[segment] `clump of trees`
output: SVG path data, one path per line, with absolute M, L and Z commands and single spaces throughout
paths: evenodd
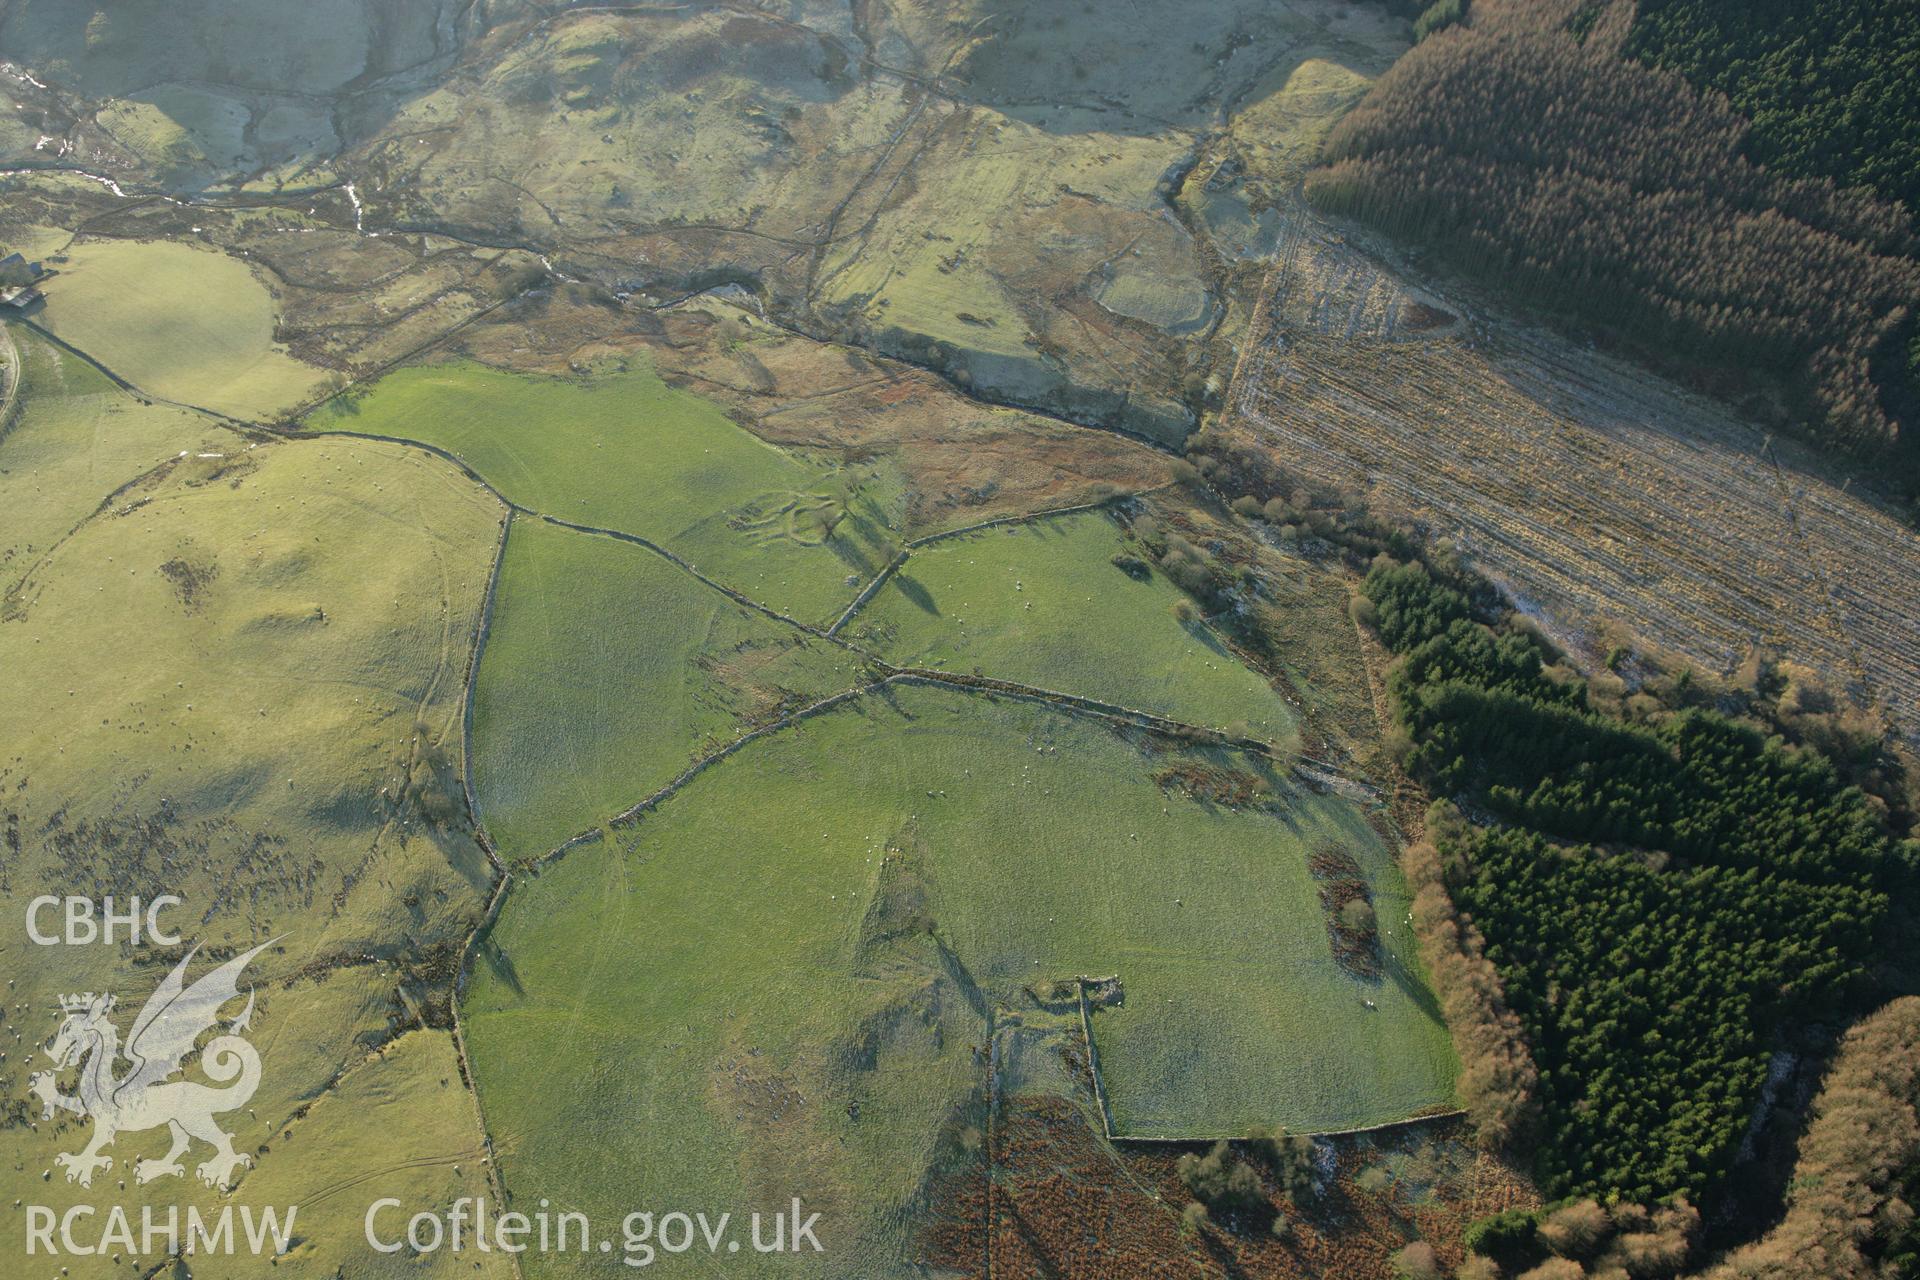
M 1402 657 L 1390 685 L 1411 771 L 1439 795 L 1456 798 L 1492 822 L 1475 826 L 1442 804 L 1428 822 L 1434 853 L 1409 857 L 1425 934 L 1449 939 L 1433 966 L 1440 984 L 1487 982 L 1474 953 L 1490 963 L 1531 1050 L 1541 1119 L 1535 1174 L 1551 1196 L 1613 1196 L 1645 1204 L 1676 1195 L 1712 1197 L 1726 1176 L 1761 1090 L 1774 1031 L 1791 1020 L 1848 1009 L 1873 994 L 1872 966 L 1893 950 L 1891 901 L 1920 885 L 1920 849 L 1894 839 L 1858 790 L 1842 785 L 1828 761 L 1705 709 L 1687 709 L 1638 725 L 1593 710 L 1582 682 L 1554 666 L 1537 635 L 1475 613 L 1476 586 L 1415 563 L 1380 562 L 1364 583 L 1384 641 Z M 1465 1051 L 1467 1088 L 1482 1074 L 1514 1086 L 1528 1082 L 1517 1058 L 1487 1072 Z M 1482 1010 L 1470 1027 L 1501 1052 L 1501 1017 Z
M 1435 0 L 1416 17 L 1414 25 L 1415 42 L 1423 41 L 1433 34 L 1461 22 L 1467 14 L 1467 0 Z
M 1221 576 L 1209 555 L 1179 533 L 1168 533 L 1157 558 L 1160 568 L 1177 587 L 1191 595 L 1206 600 L 1216 596 L 1222 587 Z
M 1257 1171 L 1245 1162 L 1234 1157 L 1227 1139 L 1221 1139 L 1204 1155 L 1189 1153 L 1180 1157 L 1177 1168 L 1182 1182 L 1193 1196 L 1210 1211 L 1232 1212 L 1252 1209 L 1266 1202 L 1265 1191 Z
M 1470 1254 L 1491 1259 L 1501 1266 L 1515 1271 L 1526 1268 L 1541 1252 L 1538 1242 L 1539 1213 L 1521 1209 L 1509 1209 L 1479 1220 L 1469 1225 L 1462 1238 Z
M 1684 1272 L 1702 1223 L 1699 1212 L 1682 1197 L 1650 1208 L 1625 1201 L 1606 1206 L 1591 1198 L 1565 1200 L 1536 1211 L 1510 1210 L 1472 1224 L 1464 1235 L 1469 1253 L 1491 1264 L 1482 1273 L 1512 1275 L 1524 1280 L 1581 1280 L 1586 1277 L 1626 1280 L 1667 1280 Z
M 1422 962 L 1438 994 L 1461 1068 L 1456 1089 L 1481 1144 L 1491 1149 L 1507 1148 L 1529 1135 L 1537 1124 L 1539 1074 L 1522 1024 L 1508 1004 L 1501 976 L 1485 953 L 1485 939 L 1471 922 L 1461 918 L 1444 883 L 1440 855 L 1430 842 L 1410 846 L 1401 861 L 1414 894 L 1413 921 Z
M 1197 605 L 1197 609 L 1175 606 L 1175 615 L 1185 625 L 1196 621 L 1200 613 L 1258 659 L 1271 657 L 1269 638 L 1253 617 L 1251 603 L 1261 589 L 1248 557 L 1227 542 L 1204 536 L 1196 525 L 1177 515 L 1166 522 L 1140 520 L 1133 527 L 1138 542 L 1161 572 Z
M 1363 568 L 1368 559 L 1383 552 L 1403 559 L 1413 554 L 1413 543 L 1402 530 L 1369 514 L 1363 505 L 1349 502 L 1339 495 L 1314 488 L 1291 477 L 1259 448 L 1212 429 L 1198 431 L 1185 442 L 1184 473 L 1228 497 L 1233 511 L 1244 518 L 1262 518 L 1288 540 L 1317 540 L 1357 558 L 1356 565 Z
M 1357 860 L 1349 850 L 1337 845 L 1323 845 L 1310 854 L 1308 866 L 1316 882 L 1336 960 L 1349 970 L 1370 980 L 1380 977 L 1380 943 L 1377 914 L 1368 882 Z
M 1314 1141 L 1309 1137 L 1289 1133 L 1285 1128 L 1258 1126 L 1249 1131 L 1247 1143 L 1250 1154 L 1263 1163 L 1282 1191 L 1297 1205 L 1308 1202 L 1317 1191 L 1317 1177 L 1314 1160 Z
M 1920 269 L 1905 211 L 1862 190 L 1775 175 L 1746 158 L 1749 126 L 1722 97 L 1696 93 L 1678 73 L 1617 56 L 1605 41 L 1583 41 L 1524 5 L 1502 5 L 1435 34 L 1405 55 L 1327 138 L 1324 167 L 1309 175 L 1305 193 L 1314 204 L 1430 246 L 1456 268 L 1498 283 L 1532 302 L 1619 334 L 1645 349 L 1745 375 L 1782 375 L 1788 420 L 1820 423 L 1819 434 L 1886 457 L 1917 414 L 1908 355 L 1915 338 Z M 1920 454 L 1903 446 L 1904 465 Z
M 1412 24 L 1413 35 L 1416 42 L 1424 40 L 1430 35 L 1464 20 L 1468 14 L 1470 0 L 1386 0 L 1386 7 Z
M 1279 1129 L 1259 1125 L 1250 1130 L 1243 1149 L 1248 1159 L 1238 1158 L 1227 1139 L 1218 1139 L 1204 1155 L 1191 1152 L 1181 1156 L 1176 1167 L 1183 1184 L 1195 1199 L 1189 1210 L 1198 1207 L 1202 1212 L 1188 1217 L 1190 1226 L 1209 1220 L 1209 1215 L 1273 1215 L 1269 1230 L 1277 1238 L 1285 1238 L 1292 1229 L 1284 1214 L 1275 1214 L 1261 1172 L 1263 1167 L 1277 1186 L 1296 1205 L 1306 1204 L 1318 1191 L 1313 1139 Z

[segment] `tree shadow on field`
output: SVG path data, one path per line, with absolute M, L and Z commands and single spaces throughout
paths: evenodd
M 822 544 L 832 551 L 847 568 L 864 577 L 871 577 L 894 553 L 891 545 L 868 518 L 851 513 Z
M 524 997 L 526 993 L 511 958 L 489 937 L 480 948 L 480 954 L 495 977 L 513 991 L 516 996 Z
M 917 718 L 912 710 L 907 707 L 899 700 L 897 689 L 893 684 L 883 684 L 873 691 L 873 695 L 892 712 L 897 715 L 904 721 L 911 722 Z M 854 707 L 864 715 L 864 702 L 855 702 Z
M 1231 652 L 1204 620 L 1196 616 L 1189 619 L 1180 619 L 1179 624 L 1189 637 L 1217 656 L 1231 658 Z
M 1395 951 L 1382 946 L 1381 951 L 1383 971 L 1420 1011 L 1424 1015 L 1436 1023 L 1445 1026 L 1445 1020 L 1439 1003 L 1434 993 L 1409 970 Z
M 1200 1246 L 1228 1280 L 1246 1280 L 1249 1274 L 1241 1265 L 1233 1249 L 1215 1233 L 1229 1231 L 1224 1227 L 1217 1226 L 1212 1230 L 1204 1230 L 1199 1233 L 1197 1242 Z
M 479 901 L 484 902 L 492 891 L 493 883 L 491 868 L 472 840 L 455 835 L 455 828 L 428 828 L 434 845 L 445 859 L 449 868 L 463 880 Z M 463 821 L 457 829 L 462 834 L 471 829 Z
M 916 579 L 903 572 L 894 574 L 891 585 L 910 602 L 928 614 L 936 617 L 941 616 L 941 612 L 928 589 Z

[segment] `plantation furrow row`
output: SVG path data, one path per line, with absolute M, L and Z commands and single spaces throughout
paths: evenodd
M 1483 468 L 1461 467 L 1437 452 L 1408 447 L 1403 437 L 1387 432 L 1368 434 L 1346 424 L 1365 417 L 1355 404 L 1343 405 L 1324 426 L 1302 433 L 1307 439 L 1328 435 L 1344 445 L 1349 456 L 1383 455 L 1397 474 L 1423 476 L 1424 486 L 1408 486 L 1427 500 L 1425 504 L 1455 515 L 1481 511 L 1475 524 L 1491 535 L 1504 523 L 1521 527 L 1529 536 L 1528 542 L 1503 539 L 1520 552 L 1531 544 L 1550 543 L 1558 553 L 1593 563 L 1625 582 L 1658 570 L 1684 575 L 1698 588 L 1710 594 L 1722 589 L 1706 556 L 1669 562 L 1630 564 L 1620 556 L 1634 553 L 1631 544 L 1616 543 L 1619 552 L 1569 540 L 1542 519 L 1519 512 L 1577 509 L 1579 502 L 1572 494 L 1552 493 L 1546 503 L 1537 491 L 1504 496 L 1495 508 L 1486 495 L 1500 487 L 1501 472 Z M 1594 509 L 1588 513 L 1597 525 L 1606 513 Z M 1382 474 L 1367 471 L 1372 484 L 1381 484 Z M 1364 390 L 1351 388 L 1353 396 L 1365 398 Z M 1641 522 L 1644 534 L 1654 532 L 1646 522 Z
M 1370 491 L 1443 529 L 1466 529 L 1489 568 L 1527 596 L 1559 598 L 1583 611 L 1599 603 L 1657 644 L 1729 663 L 1753 643 L 1768 643 L 1817 666 L 1866 678 L 1896 717 L 1911 720 L 1920 688 L 1920 642 L 1889 602 L 1912 598 L 1919 559 L 1912 535 L 1869 505 L 1811 477 L 1791 472 L 1784 488 L 1750 431 L 1706 405 L 1653 385 L 1615 383 L 1602 361 L 1564 354 L 1528 337 L 1508 339 L 1497 368 L 1451 344 L 1351 345 L 1304 335 L 1251 363 L 1234 399 L 1239 413 L 1268 439 L 1285 465 L 1337 487 Z M 1683 437 L 1649 424 L 1681 420 L 1696 428 Z
M 1446 458 L 1405 449 L 1390 432 L 1373 435 L 1319 420 L 1287 432 L 1293 448 L 1325 450 L 1365 476 L 1367 486 L 1395 491 L 1416 511 L 1444 513 L 1511 551 L 1528 580 L 1559 579 L 1573 596 L 1598 595 L 1624 607 L 1629 616 L 1651 616 L 1646 591 L 1638 587 L 1645 571 L 1593 545 L 1567 536 L 1521 511 L 1543 509 L 1539 494 L 1499 495 L 1498 486 L 1453 479 Z M 1671 633 L 1679 641 L 1701 630 L 1713 635 L 1730 655 L 1751 633 L 1735 619 L 1748 610 L 1716 610 L 1684 597 L 1667 597 L 1664 608 L 1685 614 L 1691 626 Z M 1658 567 L 1680 575 L 1713 599 L 1726 592 L 1700 557 L 1682 553 Z M 1276 432 L 1299 415 L 1261 416 L 1257 419 Z M 1374 470 L 1360 458 L 1387 454 L 1388 470 Z M 1421 476 L 1419 485 L 1404 478 L 1409 475 Z M 1356 415 L 1337 415 L 1344 422 Z
M 1490 570 L 1512 579 L 1519 594 L 1545 600 L 1556 596 L 1580 606 L 1603 600 L 1611 615 L 1634 619 L 1638 631 L 1660 645 L 1699 651 L 1703 639 L 1710 639 L 1714 659 L 1729 665 L 1753 634 L 1725 614 L 1679 595 L 1657 596 L 1630 571 L 1597 572 L 1590 549 L 1573 541 L 1548 535 L 1544 528 L 1472 494 L 1436 496 L 1437 486 L 1422 487 L 1393 474 L 1373 475 L 1373 490 L 1394 493 L 1411 511 L 1442 512 L 1488 544 L 1473 547 Z M 1293 444 L 1306 450 L 1321 447 L 1310 436 L 1294 435 Z M 1514 526 L 1532 530 L 1532 536 L 1514 532 Z
M 1802 523 L 1812 537 L 1820 538 L 1826 552 L 1845 552 L 1847 556 L 1832 567 L 1835 575 L 1840 581 L 1858 581 L 1868 589 L 1896 593 L 1913 590 L 1913 566 L 1920 561 L 1920 539 L 1893 527 L 1883 517 L 1871 523 L 1860 518 L 1857 511 L 1834 503 L 1824 493 L 1807 496 L 1796 494 L 1801 510 Z
M 1801 509 L 1797 533 L 1817 542 L 1824 570 L 1839 581 L 1865 575 L 1872 584 L 1868 590 L 1898 593 L 1912 590 L 1912 569 L 1917 549 L 1913 538 L 1882 513 L 1817 481 L 1788 479 L 1790 498 Z M 1660 413 L 1687 412 L 1689 422 L 1716 444 L 1725 445 L 1736 457 L 1710 453 L 1657 431 L 1635 428 L 1629 441 L 1616 431 L 1606 433 L 1658 458 L 1661 468 L 1714 493 L 1737 495 L 1742 503 L 1720 502 L 1712 530 L 1747 528 L 1764 501 L 1760 455 L 1752 446 L 1750 431 L 1718 421 L 1719 415 L 1710 407 L 1683 403 L 1675 396 L 1657 397 L 1650 390 L 1634 399 L 1635 417 L 1654 421 Z M 1547 385 L 1587 386 L 1572 364 L 1529 354 L 1530 358 L 1549 365 Z
M 1297 467 L 1302 456 L 1334 464 L 1331 469 L 1300 466 L 1309 476 L 1329 483 L 1395 495 L 1401 503 L 1413 511 L 1440 511 L 1487 543 L 1510 552 L 1515 560 L 1537 566 L 1530 586 L 1534 595 L 1544 588 L 1574 598 L 1597 595 L 1624 606 L 1635 602 L 1612 587 L 1613 579 L 1579 575 L 1539 555 L 1541 540 L 1528 541 L 1514 534 L 1489 515 L 1478 514 L 1479 503 L 1464 501 L 1457 497 L 1435 497 L 1431 491 L 1395 473 L 1371 471 L 1356 465 L 1351 457 L 1306 431 L 1291 430 L 1271 420 L 1255 419 L 1267 428 L 1267 436 L 1284 440 L 1289 458 Z
M 1740 501 L 1719 501 L 1711 518 L 1702 521 L 1710 530 L 1750 528 L 1756 511 L 1777 508 L 1779 494 L 1756 484 L 1756 468 L 1733 465 L 1710 450 L 1685 446 L 1660 431 L 1639 426 L 1639 422 L 1684 414 L 1699 420 L 1712 443 L 1730 447 L 1752 460 L 1751 431 L 1726 422 L 1710 406 L 1692 402 L 1643 381 L 1627 388 L 1611 387 L 1581 364 L 1556 354 L 1545 342 L 1514 341 L 1522 357 L 1500 372 L 1507 389 L 1532 393 L 1522 411 L 1544 400 L 1610 425 L 1579 435 L 1561 437 L 1563 442 L 1627 479 L 1634 458 L 1622 458 L 1622 448 L 1655 454 L 1664 469 L 1694 483 L 1674 486 L 1669 475 L 1641 486 L 1650 493 L 1734 492 Z M 1886 551 L 1888 532 L 1901 537 L 1888 520 L 1859 503 L 1834 504 L 1819 488 L 1822 510 L 1839 510 L 1849 531 L 1866 537 L 1876 578 L 1901 575 L 1908 558 Z M 1459 382 L 1416 347 L 1383 352 L 1376 376 L 1414 390 L 1435 380 Z M 1752 540 L 1738 542 L 1696 530 L 1681 553 L 1719 578 L 1728 553 L 1741 554 Z M 1559 505 L 1571 512 L 1617 524 L 1623 517 L 1622 507 L 1589 501 L 1585 490 L 1562 488 Z M 1658 546 L 1671 522 L 1671 512 L 1632 509 L 1623 514 L 1643 540 Z M 1499 414 L 1475 413 L 1471 422 L 1484 427 L 1505 427 Z M 1802 599 L 1810 588 L 1824 597 L 1827 591 L 1810 579 L 1789 597 Z M 1784 549 L 1791 545 L 1791 528 L 1775 526 Z M 1762 562 L 1768 572 L 1754 577 L 1772 577 L 1775 565 Z M 1428 410 L 1443 408 L 1428 394 Z M 1665 568 L 1672 558 L 1660 557 L 1653 562 Z M 1342 347 L 1341 359 L 1358 353 Z M 1624 415 L 1619 401 L 1630 402 Z
M 1846 628 L 1862 651 L 1863 662 L 1874 660 L 1865 674 L 1883 694 L 1897 694 L 1896 713 L 1907 718 L 1920 710 L 1920 641 L 1911 617 L 1883 598 L 1860 594 L 1844 585 L 1835 588 L 1834 603 Z
M 1506 489 L 1521 486 L 1520 498 L 1534 500 L 1533 484 L 1544 484 L 1551 502 L 1531 505 L 1590 519 L 1599 529 L 1625 520 L 1649 544 L 1658 546 L 1671 522 L 1670 514 L 1599 501 L 1593 488 L 1560 480 L 1573 473 L 1564 466 L 1529 472 L 1505 465 L 1506 459 L 1491 450 L 1476 449 L 1461 463 L 1444 446 L 1444 438 L 1421 439 L 1415 444 L 1421 465 L 1461 466 L 1485 486 Z M 1590 438 L 1557 433 L 1552 435 L 1520 425 L 1522 416 L 1484 411 L 1495 407 L 1475 405 L 1472 422 L 1500 434 L 1507 454 L 1525 457 L 1543 449 L 1552 454 L 1571 449 L 1602 469 L 1625 474 L 1630 462 L 1616 450 L 1603 450 Z M 1722 504 L 1718 517 L 1737 511 L 1744 519 L 1730 523 L 1718 518 L 1706 521 L 1683 550 L 1708 579 L 1717 580 L 1726 557 L 1751 544 L 1755 539 L 1720 534 L 1722 527 L 1743 528 L 1752 521 L 1755 511 L 1775 508 L 1775 496 L 1766 485 L 1754 484 L 1738 504 Z M 1422 403 L 1411 405 L 1383 402 L 1384 410 L 1396 418 L 1433 419 L 1449 409 L 1456 409 L 1427 392 Z M 1342 384 L 1353 395 L 1372 396 L 1371 383 Z M 1668 565 L 1668 555 L 1645 556 L 1645 568 Z M 1776 535 L 1784 545 L 1788 534 L 1784 522 L 1775 522 Z M 1714 555 L 1697 550 L 1703 538 L 1715 546 Z M 1412 389 L 1426 393 L 1426 384 L 1406 383 Z M 1624 486 L 1634 483 L 1630 476 L 1620 474 Z M 1622 552 L 1638 550 L 1630 543 L 1625 543 Z M 1406 438 L 1388 436 L 1390 444 Z M 1519 480 L 1530 473 L 1538 480 Z M 1582 471 L 1579 479 L 1592 479 Z

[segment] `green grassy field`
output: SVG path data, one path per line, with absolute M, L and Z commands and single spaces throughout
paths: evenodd
M 1076 974 L 1121 976 L 1126 1009 L 1097 1015 L 1096 1032 L 1118 1124 L 1129 1132 L 1234 1133 L 1257 1121 L 1321 1130 L 1392 1119 L 1450 1099 L 1453 1064 L 1446 1033 L 1406 955 L 1403 891 L 1379 841 L 1349 804 L 1277 783 L 1272 810 L 1223 810 L 1163 792 L 1151 775 L 1180 757 L 1144 752 L 1104 727 L 1029 703 L 999 702 L 922 686 L 898 686 L 758 743 L 705 773 L 616 841 L 577 850 L 517 888 L 482 948 L 465 1002 L 469 1042 L 491 1126 L 513 1136 L 502 1172 L 519 1204 L 545 1196 L 603 1214 L 637 1202 L 769 1209 L 796 1194 L 824 1214 L 825 1274 L 868 1275 L 901 1261 L 896 1213 L 942 1160 L 955 1118 L 985 1071 L 971 1049 L 1030 1002 L 1022 987 Z M 1335 962 L 1305 855 L 1320 841 L 1348 847 L 1372 877 L 1398 979 L 1363 982 Z M 581 1160 L 580 1134 L 594 1134 L 594 1159 Z M 557 1258 L 529 1274 L 572 1274 Z
M 68 247 L 69 261 L 45 287 L 45 309 L 35 318 L 52 332 L 149 394 L 246 419 L 268 419 L 318 392 L 326 372 L 292 357 L 274 343 L 275 303 L 268 290 L 241 259 L 181 243 L 86 239 Z
M 366 1245 L 363 1222 L 368 1205 L 386 1196 L 416 1207 L 451 1204 L 456 1197 L 487 1195 L 485 1151 L 471 1098 L 462 1083 L 449 1032 L 412 1030 L 369 1055 L 367 1045 L 344 1046 L 339 1017 L 380 1013 L 385 992 L 365 992 L 366 1010 L 325 998 L 325 988 L 341 984 L 337 975 L 325 982 L 262 993 L 261 1018 L 253 1039 L 263 1061 L 262 1086 L 251 1107 L 221 1117 L 239 1149 L 256 1160 L 230 1195 L 216 1192 L 197 1181 L 190 1162 L 184 1176 L 138 1186 L 124 1164 L 88 1189 L 66 1182 L 51 1160 L 55 1152 L 77 1150 L 86 1140 L 86 1123 L 40 1123 L 37 1133 L 15 1128 L 7 1141 L 9 1166 L 33 1171 L 33 1201 L 63 1215 L 72 1206 L 123 1204 L 138 1229 L 140 1204 L 150 1202 L 163 1222 L 169 1205 L 194 1210 L 210 1221 L 228 1205 L 239 1211 L 296 1207 L 292 1247 L 272 1263 L 271 1274 L 329 1280 L 343 1273 L 367 1277 L 512 1276 L 499 1253 L 382 1254 Z M 268 1264 L 243 1252 L 236 1256 L 213 1254 L 192 1259 L 193 1275 L 204 1280 L 259 1276 Z M 125 1134 L 108 1150 L 126 1160 L 160 1156 L 168 1146 L 164 1129 Z M 163 1259 L 145 1255 L 128 1270 L 97 1258 L 73 1267 L 74 1275 L 140 1274 Z M 24 1257 L 23 1214 L 0 1217 L 0 1248 Z M 395 1239 L 404 1229 L 406 1214 L 387 1213 L 378 1220 L 383 1240 Z M 299 1033 L 324 1030 L 332 1017 L 332 1037 Z M 349 1059 L 353 1064 L 336 1080 L 330 1075 Z M 186 1159 L 197 1162 L 207 1152 L 197 1146 Z M 43 1182 L 37 1172 L 52 1167 L 54 1176 Z
M 245 1185 L 243 1198 L 254 1204 L 299 1204 L 300 1243 L 275 1263 L 271 1274 L 329 1280 L 343 1273 L 361 1278 L 470 1277 L 505 1280 L 515 1274 L 511 1261 L 498 1251 L 378 1252 L 366 1243 L 364 1221 L 367 1208 L 384 1197 L 398 1199 L 407 1209 L 384 1211 L 375 1221 L 383 1244 L 403 1239 L 407 1217 L 423 1208 L 449 1206 L 462 1197 L 489 1197 L 484 1145 L 471 1099 L 463 1085 L 450 1034 L 423 1030 L 406 1034 L 351 1071 L 304 1116 L 279 1143 L 299 1158 L 263 1164 Z M 258 1276 L 258 1258 L 195 1259 L 195 1277 Z
M 1294 739 L 1295 718 L 1284 699 L 1262 677 L 1245 667 L 1200 621 L 1182 621 L 1174 612 L 1187 597 L 1156 570 L 1142 582 L 1114 565 L 1116 555 L 1146 556 L 1108 513 L 1088 512 L 998 527 L 921 547 L 849 624 L 847 637 L 872 645 L 895 663 L 990 675 L 1109 701 L 1215 728 L 1243 721 L 1253 735 L 1285 746 Z
M 309 1158 L 335 1139 L 297 1124 L 290 1140 L 278 1132 L 374 1045 L 421 1016 L 395 989 L 430 990 L 431 955 L 457 945 L 479 917 L 492 874 L 462 821 L 458 787 L 462 682 L 500 515 L 499 505 L 444 462 L 403 446 L 365 441 L 260 444 L 214 429 L 195 448 L 154 470 L 36 560 L 0 626 L 0 667 L 9 677 L 0 705 L 1 776 L 11 843 L 0 882 L 0 953 L 10 957 L 8 1025 L 32 1045 L 54 1032 L 58 993 L 113 990 L 131 1017 L 162 972 L 127 960 L 117 946 L 32 947 L 25 936 L 26 902 L 40 893 L 184 898 L 165 923 L 209 949 L 284 936 L 248 973 L 261 995 L 252 1038 L 266 1064 L 258 1094 L 230 1124 L 265 1187 L 318 1173 Z M 151 455 L 121 439 L 141 418 L 78 373 L 61 395 L 47 394 L 0 447 L 0 509 L 58 476 L 85 515 L 118 480 L 141 476 Z M 0 1165 L 38 1175 L 57 1153 L 82 1146 L 84 1124 L 0 1125 Z M 347 1239 L 363 1204 L 348 1195 L 303 1217 L 302 1228 Z M 201 1195 L 171 1180 L 120 1190 L 118 1172 L 110 1194 L 133 1207 Z M 0 1094 L 11 1108 L 27 1099 L 24 1074 L 41 1066 L 23 1052 L 0 1062 Z M 165 1135 L 141 1134 L 115 1146 L 122 1159 L 159 1154 Z M 55 1175 L 41 1193 L 51 1205 L 89 1196 Z M 21 1248 L 22 1217 L 0 1217 L 0 1250 Z M 46 528 L 73 516 L 39 500 L 23 505 Z M 50 461 L 15 466 L 17 446 Z M 50 386 L 43 367 L 28 388 Z
M 666 386 L 643 361 L 635 360 L 572 379 L 510 374 L 473 363 L 400 369 L 380 380 L 365 395 L 331 402 L 307 418 L 308 427 L 405 437 L 438 446 L 464 461 L 511 500 L 543 514 L 645 537 L 674 551 L 718 581 L 807 622 L 830 620 L 858 590 L 846 580 L 867 578 L 893 555 L 895 497 L 885 476 L 827 470 L 775 449 L 742 430 L 709 401 Z M 844 517 L 827 537 L 819 521 L 844 509 Z
M 15 324 L 7 330 L 20 354 L 23 372 L 18 408 L 0 439 L 0 487 L 8 514 L 0 526 L 0 595 L 5 595 L 32 566 L 120 486 L 181 452 L 196 453 L 232 447 L 233 435 L 184 410 L 142 403 L 120 391 L 95 369 Z
M 87 853 L 87 871 L 129 891 L 164 882 L 189 898 L 208 942 L 236 944 L 265 929 L 296 929 L 303 954 L 335 947 L 390 947 L 398 937 L 454 936 L 485 890 L 485 864 L 464 833 L 437 831 L 410 798 L 459 776 L 462 679 L 496 532 L 498 506 L 444 463 L 402 446 L 364 442 L 252 446 L 228 432 L 219 448 L 190 454 L 125 492 L 113 511 L 86 521 L 32 570 L 0 626 L 0 665 L 11 675 L 0 724 L 9 752 L 3 770 L 27 850 L 14 866 L 12 894 L 83 874 L 66 859 Z M 23 927 L 17 911 L 0 921 L 0 945 Z M 25 475 L 0 476 L 0 495 Z
M 519 516 L 513 523 L 474 699 L 475 781 L 484 821 L 506 857 L 536 857 L 586 828 L 607 820 L 675 778 L 693 759 L 792 706 L 857 682 L 851 654 L 741 606 L 645 548 Z

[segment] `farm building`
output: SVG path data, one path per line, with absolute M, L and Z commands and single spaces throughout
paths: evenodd
M 0 288 L 15 288 L 31 285 L 44 273 L 42 263 L 28 261 L 17 251 L 0 258 Z

